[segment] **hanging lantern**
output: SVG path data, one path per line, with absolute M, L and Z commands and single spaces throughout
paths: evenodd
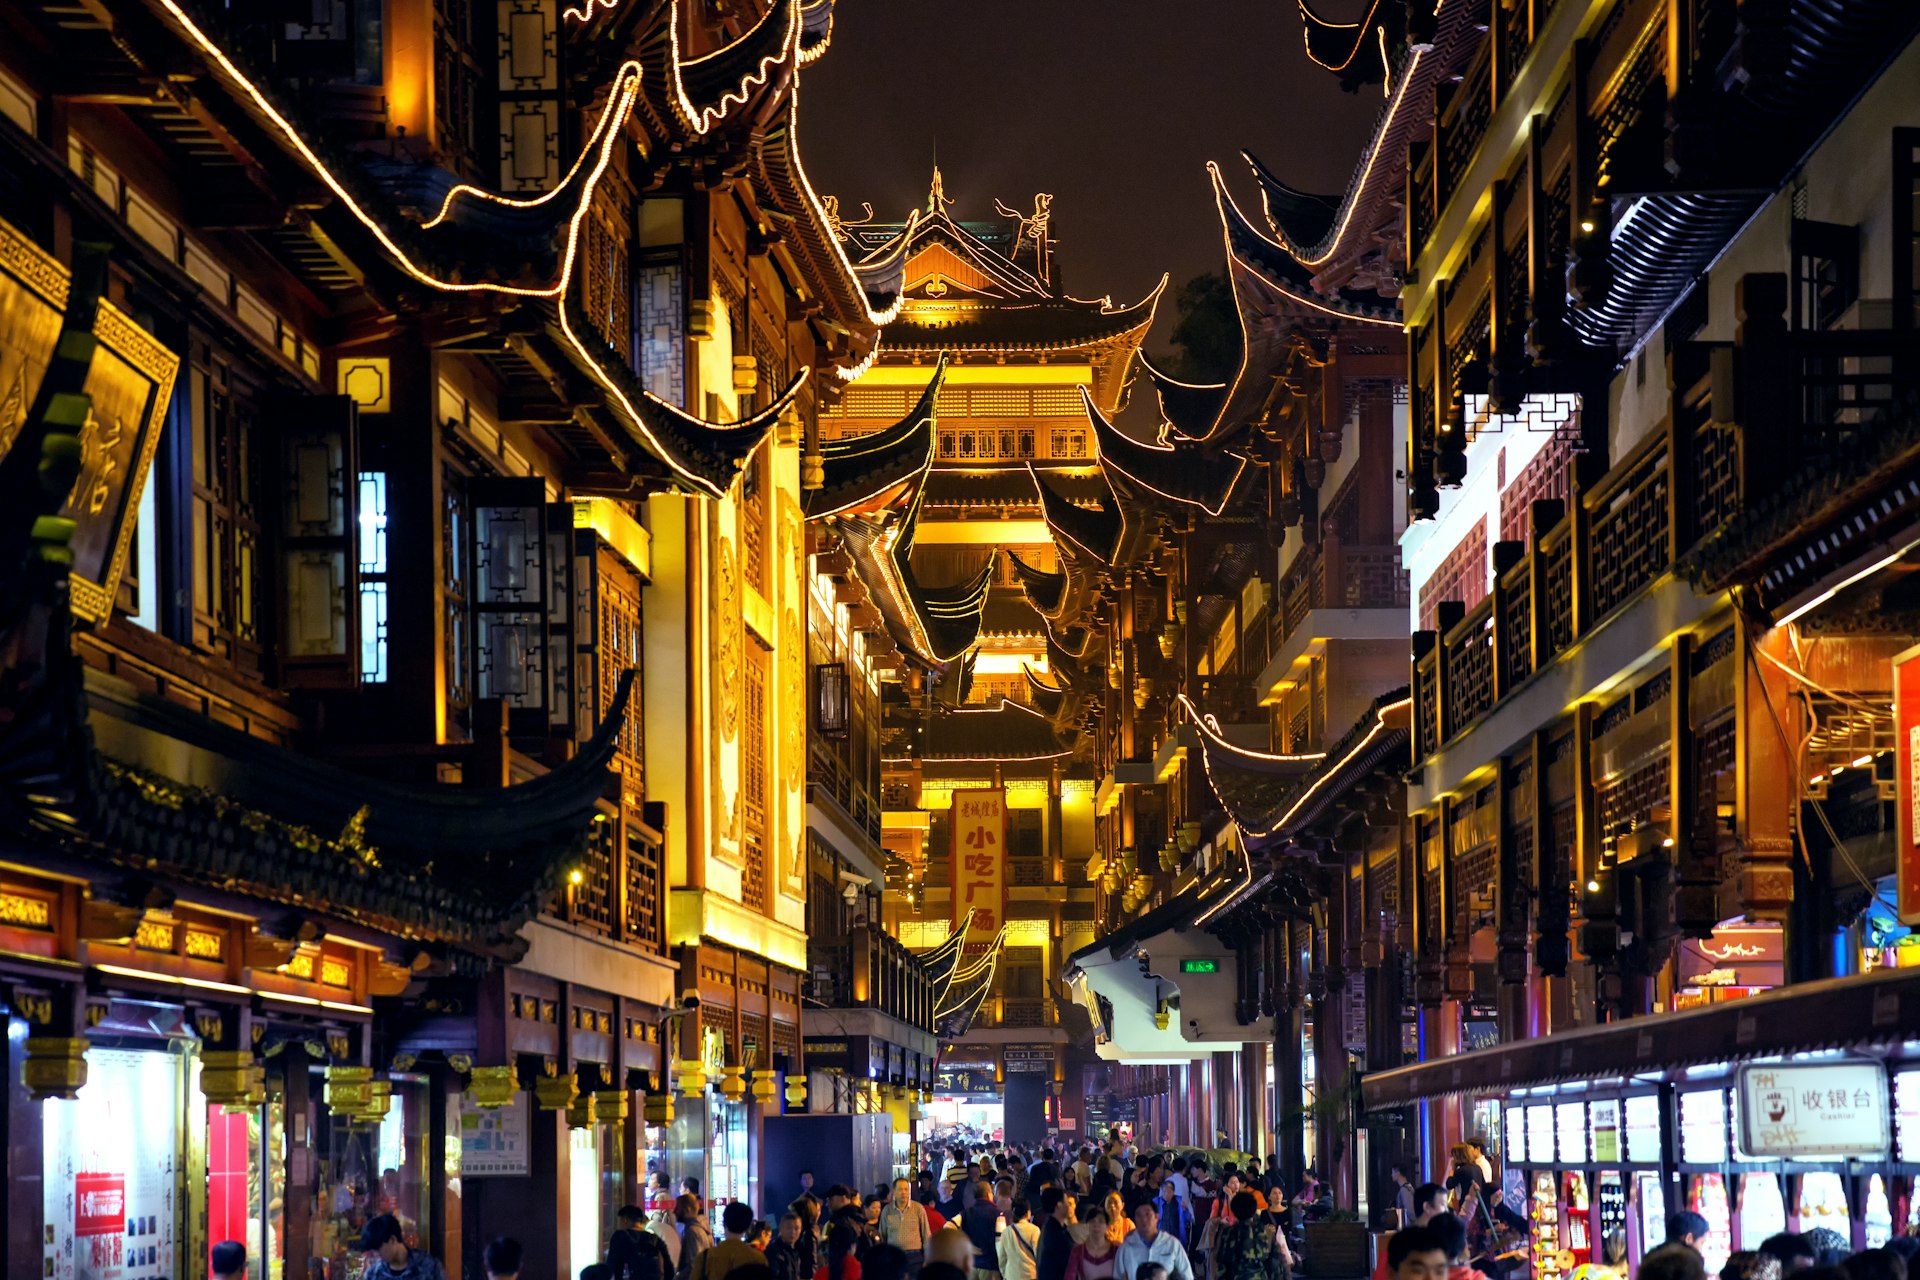
M 704 1093 L 706 1086 L 705 1064 L 695 1058 L 680 1061 L 676 1066 L 677 1086 L 682 1096 L 699 1097 Z
M 647 1127 L 664 1127 L 672 1124 L 674 1119 L 674 1106 L 673 1095 L 669 1090 L 656 1093 L 648 1093 L 644 1095 L 644 1121 Z
M 786 1077 L 784 1094 L 787 1106 L 791 1109 L 798 1109 L 804 1107 L 808 1095 L 805 1075 L 793 1074 Z
M 472 1105 L 484 1109 L 496 1109 L 510 1104 L 518 1090 L 516 1069 L 511 1066 L 473 1067 L 465 1097 Z
M 227 1107 L 244 1106 L 247 1102 L 252 1080 L 253 1055 L 250 1050 L 203 1050 L 201 1054 L 202 1069 L 200 1083 L 202 1092 L 209 1104 Z
M 544 1111 L 564 1111 L 574 1102 L 578 1087 L 571 1072 L 540 1077 L 535 1083 L 534 1091 L 539 1108 Z
M 335 1064 L 328 1067 L 325 1079 L 325 1104 L 331 1112 L 348 1117 L 359 1115 L 367 1110 L 371 1099 L 372 1067 Z
M 751 1092 L 753 1101 L 764 1106 L 773 1104 L 776 1100 L 777 1090 L 777 1073 L 771 1070 L 763 1069 L 753 1071 Z
M 594 1096 L 589 1093 L 577 1093 L 565 1109 L 565 1118 L 569 1129 L 582 1129 L 590 1127 L 595 1121 L 595 1107 Z
M 737 394 L 746 395 L 754 394 L 759 384 L 758 362 L 754 356 L 747 356 L 735 356 L 732 361 L 734 390 Z
M 719 1088 L 722 1095 L 732 1102 L 739 1102 L 744 1098 L 746 1091 L 745 1069 L 739 1066 L 729 1065 L 724 1068 Z
M 87 1065 L 85 1057 L 89 1042 L 83 1037 L 30 1037 L 24 1041 L 25 1058 L 22 1071 L 23 1083 L 35 1101 L 59 1098 L 72 1101 L 87 1082 Z
M 596 1123 L 619 1125 L 624 1124 L 630 1113 L 629 1092 L 623 1089 L 600 1090 L 593 1094 L 593 1115 Z

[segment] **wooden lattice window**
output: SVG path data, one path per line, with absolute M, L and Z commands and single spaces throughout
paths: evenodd
M 449 726 L 464 730 L 473 695 L 470 617 L 472 551 L 465 475 L 448 467 L 443 471 L 441 528 L 443 561 L 442 593 L 444 617 L 443 631 L 445 696 Z
M 256 675 L 263 673 L 265 642 L 259 613 L 265 592 L 261 574 L 262 534 L 259 506 L 259 468 L 256 450 L 257 390 L 229 360 L 196 342 L 189 377 L 192 465 L 192 637 L 194 646 L 227 659 L 238 669 Z
M 624 720 L 619 728 L 613 768 L 638 786 L 644 780 L 644 704 L 640 692 L 642 660 L 642 602 L 639 578 L 603 547 L 598 556 L 598 632 L 593 649 L 598 659 L 597 718 L 606 716 L 611 709 L 621 675 L 630 668 L 636 672 Z M 583 734 L 592 731 L 597 725 L 578 726 Z
M 437 145 L 451 168 L 469 178 L 476 177 L 477 144 L 483 81 L 480 62 L 475 51 L 475 0 L 434 0 L 434 111 Z
M 603 183 L 585 223 L 580 269 L 584 272 L 582 304 L 588 319 L 607 345 L 634 364 L 639 363 L 634 353 L 632 313 L 633 290 L 628 247 L 632 240 L 631 198 L 618 183 Z
M 657 949 L 662 943 L 661 915 L 662 873 L 661 847 L 636 830 L 629 829 L 627 835 L 625 925 L 628 938 Z
M 1420 629 L 1436 628 L 1438 604 L 1448 601 L 1458 601 L 1470 611 L 1487 595 L 1489 574 L 1486 521 L 1482 517 L 1445 558 L 1429 580 L 1420 588 Z

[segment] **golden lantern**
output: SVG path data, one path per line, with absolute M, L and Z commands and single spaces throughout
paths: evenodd
M 325 1104 L 331 1112 L 348 1117 L 356 1116 L 368 1110 L 371 1099 L 372 1067 L 334 1064 L 328 1067 L 325 1078 Z
M 589 1127 L 594 1123 L 595 1115 L 594 1095 L 590 1093 L 577 1093 L 565 1110 L 566 1123 L 570 1129 L 580 1129 Z
M 764 1106 L 775 1104 L 777 1092 L 777 1072 L 767 1069 L 753 1071 L 751 1092 L 753 1101 Z
M 644 1121 L 647 1127 L 664 1127 L 672 1124 L 674 1119 L 674 1104 L 673 1095 L 669 1090 L 656 1093 L 650 1092 L 644 1095 Z
M 744 1098 L 746 1091 L 745 1069 L 739 1066 L 729 1065 L 724 1068 L 719 1089 L 723 1096 L 732 1102 L 739 1102 Z
M 473 1105 L 482 1109 L 496 1109 L 510 1104 L 518 1090 L 516 1069 L 511 1066 L 472 1067 L 465 1098 Z
M 569 1072 L 548 1076 L 544 1076 L 536 1080 L 534 1091 L 539 1109 L 546 1111 L 565 1111 L 574 1101 L 577 1091 L 577 1085 L 573 1074 Z
M 805 1076 L 800 1074 L 791 1074 L 786 1077 L 784 1093 L 787 1106 L 794 1109 L 803 1108 L 807 1100 L 807 1085 Z
M 370 1082 L 367 1105 L 357 1118 L 371 1123 L 381 1121 L 388 1115 L 391 1106 L 393 1085 L 390 1079 L 377 1079 Z
M 602 1124 L 624 1124 L 630 1113 L 630 1100 L 628 1091 L 621 1089 L 610 1089 L 594 1092 L 593 1096 L 593 1114 L 596 1122 Z
M 34 1100 L 59 1099 L 74 1100 L 87 1081 L 87 1065 L 85 1056 L 89 1043 L 84 1037 L 29 1037 L 24 1041 L 25 1057 L 22 1073 L 23 1083 Z
M 253 1053 L 249 1050 L 202 1050 L 201 1090 L 209 1104 L 226 1107 L 245 1106 L 250 1092 L 253 1072 Z
M 706 1075 L 704 1063 L 696 1059 L 686 1059 L 676 1064 L 677 1087 L 683 1096 L 698 1097 L 704 1093 L 706 1086 Z

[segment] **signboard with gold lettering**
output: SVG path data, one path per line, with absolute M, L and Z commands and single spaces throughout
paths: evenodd
M 124 572 L 138 506 L 157 445 L 179 358 L 109 302 L 101 301 L 93 330 L 99 341 L 85 385 L 93 409 L 82 433 L 82 471 L 60 515 L 75 521 L 70 579 L 72 611 L 80 618 L 98 622 L 109 615 Z M 18 440 L 58 340 L 67 297 L 68 275 L 62 265 L 5 222 L 0 222 L 0 456 Z
M 1006 883 L 1005 855 L 1007 818 L 1004 788 L 985 789 L 956 789 L 952 794 L 951 826 L 952 838 L 950 881 L 953 887 L 952 923 L 957 927 L 970 908 L 974 913 L 964 946 L 969 952 L 989 947 L 1005 921 Z

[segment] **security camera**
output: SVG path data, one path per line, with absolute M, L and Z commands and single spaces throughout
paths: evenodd
M 680 1004 L 684 1009 L 689 1011 L 698 1009 L 701 1003 L 701 999 L 697 991 L 688 990 L 682 992 L 680 996 Z

